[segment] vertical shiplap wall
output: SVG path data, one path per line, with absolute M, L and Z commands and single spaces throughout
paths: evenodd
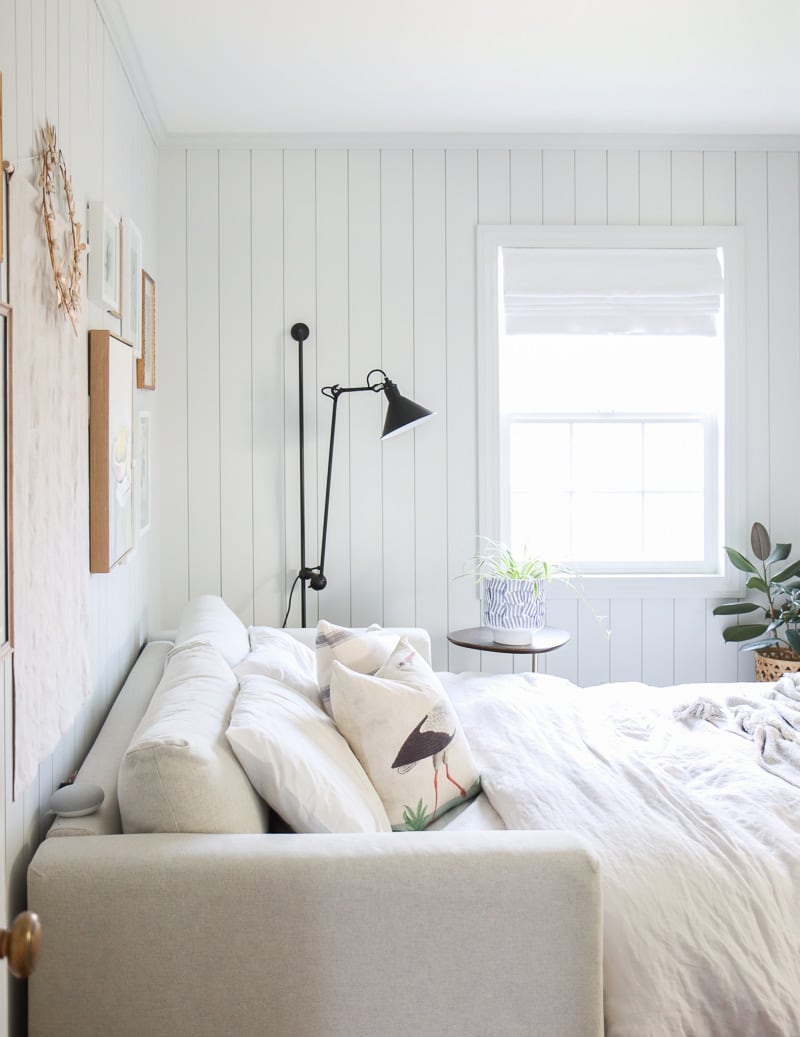
M 366 393 L 341 399 L 335 459 L 326 592 L 309 592 L 309 623 L 322 616 L 341 623 L 417 623 L 431 630 L 437 667 L 503 669 L 512 665 L 506 658 L 455 649 L 446 643 L 446 630 L 479 623 L 478 599 L 468 580 L 454 580 L 472 551 L 477 524 L 476 321 L 475 224 L 740 224 L 747 232 L 747 451 L 736 467 L 746 485 L 747 523 L 759 518 L 781 539 L 800 541 L 800 486 L 786 428 L 800 385 L 800 234 L 798 153 L 763 149 L 747 138 L 727 150 L 712 139 L 645 148 L 615 138 L 613 147 L 519 141 L 519 146 L 375 147 L 364 145 L 235 149 L 176 145 L 162 150 L 161 228 L 170 316 L 162 325 L 162 391 L 174 418 L 160 493 L 169 521 L 164 524 L 162 606 L 165 621 L 173 622 L 187 593 L 223 592 L 245 621 L 279 625 L 299 562 L 296 347 L 288 332 L 295 321 L 307 321 L 313 334 L 305 347 L 309 565 L 317 562 L 330 406 L 318 391 L 326 383 L 361 384 L 369 368 L 384 367 L 407 394 L 439 412 L 437 420 L 380 445 L 381 402 Z M 722 620 L 710 616 L 714 602 L 695 598 L 552 600 L 548 622 L 572 630 L 571 643 L 544 661 L 549 670 L 587 685 L 609 680 L 642 680 L 656 684 L 748 677 L 752 662 L 721 641 Z M 613 635 L 607 639 L 594 614 L 607 616 Z M 289 625 L 300 621 L 296 594 Z
M 118 214 L 131 216 L 143 234 L 145 268 L 158 280 L 157 149 L 144 122 L 95 0 L 4 0 L 0 7 L 0 70 L 3 74 L 3 155 L 17 167 L 13 177 L 36 182 L 40 130 L 47 120 L 53 123 L 71 175 L 77 210 L 83 214 L 88 199 L 104 199 Z M 4 664 L 0 673 L 4 705 L 2 729 L 4 787 L 2 832 L 8 888 L 0 925 L 24 907 L 27 864 L 50 820 L 44 812 L 53 789 L 79 765 L 155 618 L 148 615 L 151 580 L 157 579 L 156 509 L 150 533 L 141 539 L 130 561 L 111 574 L 91 577 L 91 651 L 93 695 L 50 758 L 42 762 L 37 780 L 13 801 L 11 685 L 10 665 Z M 9 979 L 5 968 L 0 979 L 0 1033 L 24 1034 L 24 984 Z M 136 407 L 151 411 L 152 435 L 159 435 L 155 393 L 136 393 Z M 120 323 L 90 304 L 88 326 L 120 331 Z M 5 265 L 1 279 L 3 299 L 8 295 Z M 14 348 L 25 349 L 25 342 L 15 341 Z M 154 476 L 159 458 L 152 456 Z M 85 409 L 85 398 L 74 403 Z M 83 340 L 75 348 L 87 349 Z

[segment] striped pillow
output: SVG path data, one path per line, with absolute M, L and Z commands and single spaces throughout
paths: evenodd
M 332 715 L 330 703 L 330 685 L 332 664 L 335 659 L 350 669 L 361 673 L 374 674 L 389 657 L 398 643 L 398 634 L 388 632 L 375 623 L 365 629 L 352 629 L 336 626 L 322 619 L 317 626 L 316 646 L 317 676 L 322 704 L 328 714 Z

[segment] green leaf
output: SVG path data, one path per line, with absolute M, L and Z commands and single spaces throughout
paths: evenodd
M 800 656 L 800 633 L 796 630 L 787 630 L 785 634 L 786 639 L 792 650 L 796 655 Z
M 742 601 L 717 606 L 713 610 L 713 615 L 740 615 L 752 612 L 757 610 L 761 607 L 755 603 L 746 601 Z
M 767 628 L 766 624 L 741 624 L 726 628 L 723 632 L 723 639 L 727 642 L 742 642 L 761 635 L 766 632 Z
M 760 576 L 752 576 L 747 580 L 746 585 L 748 589 L 757 590 L 765 594 L 769 593 L 767 584 L 765 582 Z
M 770 579 L 770 584 L 781 583 L 792 578 L 800 573 L 800 560 L 797 560 Z
M 734 549 L 729 547 L 724 548 L 732 564 L 741 571 L 751 573 L 758 575 L 758 571 L 753 564 L 740 553 Z
M 769 555 L 771 548 L 770 537 L 765 527 L 760 522 L 755 522 L 752 527 L 751 532 L 751 545 L 754 555 L 761 561 L 765 560 Z
M 777 544 L 766 559 L 766 564 L 769 565 L 782 561 L 788 557 L 791 551 L 791 544 Z
M 740 645 L 739 651 L 744 652 L 759 651 L 779 645 L 780 643 L 779 639 L 775 638 L 771 638 L 746 645 Z

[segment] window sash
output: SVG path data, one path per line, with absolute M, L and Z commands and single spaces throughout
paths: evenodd
M 523 425 L 568 425 L 571 439 L 575 427 L 588 424 L 613 426 L 639 425 L 644 439 L 646 428 L 668 424 L 701 427 L 703 439 L 703 484 L 699 492 L 703 500 L 703 559 L 675 557 L 667 559 L 628 558 L 611 561 L 576 556 L 556 559 L 576 567 L 583 574 L 614 575 L 637 574 L 711 574 L 716 572 L 720 550 L 719 479 L 719 431 L 716 416 L 710 413 L 668 412 L 660 413 L 608 413 L 517 413 L 500 415 L 500 540 L 512 542 L 511 438 L 513 427 Z M 647 488 L 645 476 L 642 471 L 639 487 L 622 490 L 594 489 L 594 494 L 625 493 L 639 497 L 642 502 L 641 517 L 641 541 L 645 541 L 646 510 L 644 502 L 666 492 Z M 570 500 L 569 519 L 573 524 L 577 516 L 573 508 L 574 498 L 588 491 L 576 487 L 571 473 L 563 494 Z M 533 544 L 527 544 L 535 552 L 539 549 Z M 570 464 L 574 458 L 570 444 Z

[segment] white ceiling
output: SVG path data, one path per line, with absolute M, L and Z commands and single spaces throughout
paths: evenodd
M 114 35 L 140 94 L 149 92 L 152 112 L 168 134 L 353 133 L 788 133 L 800 133 L 800 2 L 793 0 L 394 0 L 227 0 L 104 0 Z

